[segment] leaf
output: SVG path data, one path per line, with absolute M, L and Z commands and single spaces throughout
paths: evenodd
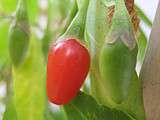
M 7 20 L 3 20 L 5 21 L 1 21 L 0 24 L 0 66 L 2 66 L 7 60 L 9 56 L 8 51 L 8 37 L 9 23 Z
M 46 62 L 47 58 L 47 57 L 50 44 L 51 40 L 56 40 L 57 33 L 58 35 L 62 35 L 65 32 L 69 25 L 75 15 L 77 11 L 77 7 L 74 3 L 73 6 L 70 11 L 68 9 L 71 7 L 68 7 L 72 5 L 70 1 L 69 2 L 62 0 L 48 0 L 48 16 L 47 25 L 45 30 L 44 35 L 42 39 L 42 49 L 45 59 Z M 66 22 L 64 26 L 63 22 L 66 21 Z M 67 2 L 67 6 L 65 3 Z M 65 13 L 62 12 L 65 11 Z M 54 25 L 55 27 L 52 26 Z M 67 19 L 64 19 L 65 18 Z
M 142 87 L 141 82 L 138 77 L 136 72 L 134 72 L 132 79 L 131 84 L 127 98 L 124 100 L 122 104 L 119 104 L 115 105 L 115 108 L 117 108 L 128 113 L 129 114 L 137 120 L 145 120 L 144 104 L 143 103 Z
M 143 11 L 144 10 L 140 10 L 142 9 L 136 5 L 135 7 L 139 17 L 141 17 L 139 18 L 143 20 L 142 21 L 150 27 L 152 27 L 152 22 L 151 21 L 146 15 Z
M 106 35 L 109 29 L 108 19 L 106 19 L 106 14 L 108 14 L 108 9 L 104 6 L 106 5 L 102 4 L 102 0 L 90 0 L 89 7 L 88 7 L 86 23 L 85 32 L 85 41 L 87 45 L 87 48 L 88 46 L 90 51 L 92 62 L 90 74 L 91 82 L 91 92 L 94 97 L 99 101 L 98 102 L 106 101 L 106 93 L 104 89 L 102 82 L 101 84 L 101 79 L 99 71 L 99 58 L 100 50 L 105 40 Z
M 13 85 L 11 69 L 11 65 L 9 64 L 8 66 L 8 64 L 4 66 L 4 71 L 3 69 L 4 74 L 3 72 L 4 75 L 1 76 L 5 77 L 3 79 L 5 80 L 6 84 L 6 91 L 5 102 L 6 108 L 3 116 L 3 120 L 17 120 L 17 116 L 14 103 L 13 100 Z
M 3 12 L 6 14 L 13 12 L 16 8 L 16 6 L 17 0 L 0 0 L 0 13 Z
M 147 38 L 144 33 L 142 29 L 139 30 L 138 43 L 138 47 L 139 51 L 138 49 L 138 54 L 137 58 L 140 62 L 142 65 L 145 55 L 145 53 L 147 45 Z
M 74 2 L 69 12 L 69 14 L 67 18 L 66 19 L 66 23 L 63 29 L 61 34 L 63 34 L 67 29 L 70 24 L 75 16 L 78 10 L 78 6 L 76 0 L 74 0 Z
M 58 7 L 61 15 L 63 19 L 66 17 L 71 6 L 71 0 L 58 0 Z
M 28 10 L 29 19 L 32 24 L 37 22 L 38 21 L 38 17 L 40 10 L 39 4 L 39 0 L 27 0 L 27 4 Z
M 9 13 L 14 12 L 16 11 L 16 7 L 19 0 L 0 0 L 0 16 L 1 14 L 4 15 L 2 14 L 6 15 L 11 14 Z M 27 0 L 27 5 L 29 14 L 29 18 L 31 22 L 32 23 L 33 23 L 37 22 L 38 14 L 40 10 L 39 5 L 39 0 Z
M 70 104 L 64 105 L 64 109 L 67 115 L 68 119 L 69 120 L 135 120 L 132 118 L 127 114 L 119 110 L 108 108 L 109 107 L 99 105 L 92 97 L 88 95 L 81 92 L 79 92 L 76 98 L 69 103 Z
M 15 68 L 14 66 L 13 71 L 13 75 L 14 81 L 13 79 L 14 85 L 14 102 L 17 113 L 18 120 L 43 120 L 44 118 L 45 103 L 46 99 L 45 92 L 44 70 L 44 65 L 42 56 L 41 51 L 40 41 L 37 41 L 35 37 L 33 36 L 32 36 L 30 48 L 28 54 L 28 58 L 27 56 L 25 63 L 20 66 Z
M 5 111 L 3 116 L 3 120 L 17 120 L 17 117 L 15 107 L 12 99 L 10 99 L 7 104 L 6 107 L 6 111 Z
M 77 9 L 79 9 L 76 15 L 73 19 L 72 21 L 65 32 L 61 37 L 60 39 L 67 38 L 65 37 L 69 37 L 71 36 L 83 41 L 84 39 L 84 34 L 86 19 L 87 12 L 89 1 L 90 0 L 81 0 L 78 6 L 79 8 Z

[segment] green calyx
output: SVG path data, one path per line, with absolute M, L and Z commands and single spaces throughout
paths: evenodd
M 78 8 L 79 8 L 77 13 L 76 15 L 69 26 L 68 27 L 66 31 L 61 37 L 62 39 L 68 37 L 74 37 L 80 40 L 84 40 L 84 33 L 85 25 L 87 10 L 89 2 L 89 0 L 82 0 L 76 3 L 78 3 Z
M 112 23 L 111 28 L 106 38 L 106 43 L 113 43 L 118 40 L 122 40 L 125 45 L 131 50 L 133 50 L 134 49 L 136 45 L 136 41 L 133 28 L 132 23 L 130 19 L 130 17 L 126 8 L 124 0 L 115 0 L 115 11 L 114 15 L 112 19 Z
M 19 0 L 18 3 L 16 13 L 16 20 L 19 21 L 28 21 L 28 15 L 27 8 L 27 4 L 26 0 Z
M 23 63 L 24 60 L 28 49 L 29 43 L 30 33 L 28 17 L 26 5 L 26 1 L 24 0 L 19 0 L 17 7 L 16 14 L 16 18 L 14 22 L 13 20 L 13 22 L 10 29 L 9 34 L 9 52 L 11 60 L 14 66 L 16 66 L 16 67 Z
M 27 8 L 27 4 L 26 0 L 19 0 L 18 3 L 16 13 L 15 25 L 20 28 L 27 34 L 29 35 L 30 33 L 29 26 L 29 22 Z

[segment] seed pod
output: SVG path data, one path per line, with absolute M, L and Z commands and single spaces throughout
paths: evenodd
M 59 105 L 66 104 L 75 97 L 77 93 L 82 85 L 86 77 L 89 70 L 90 60 L 89 52 L 88 51 L 85 47 L 83 40 L 85 24 L 86 14 L 89 0 L 82 0 L 78 11 L 76 15 L 64 34 L 59 38 L 57 42 L 52 44 L 51 47 L 48 57 L 47 72 L 47 94 L 48 98 L 51 102 Z
M 9 51 L 10 57 L 14 66 L 18 66 L 22 63 L 23 63 L 24 60 L 28 49 L 29 41 L 29 32 L 30 34 L 29 26 L 27 10 L 26 1 L 24 0 L 19 0 L 18 7 L 17 5 L 16 18 L 14 22 L 13 20 L 13 22 L 10 29 L 9 34 Z
M 106 38 L 106 40 L 101 50 L 100 55 L 100 61 L 99 65 L 100 69 L 100 72 L 104 86 L 108 95 L 111 100 L 118 104 L 122 103 L 128 94 L 128 91 L 131 84 L 132 76 L 134 72 L 136 63 L 137 51 L 137 47 L 136 42 L 132 28 L 131 22 L 125 6 L 124 0 L 116 0 L 115 5 L 115 12 L 113 18 L 113 22 L 110 30 Z

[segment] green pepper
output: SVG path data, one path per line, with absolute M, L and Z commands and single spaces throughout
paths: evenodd
M 23 63 L 24 59 L 25 59 L 29 44 L 30 31 L 29 26 L 28 15 L 27 11 L 27 7 L 26 0 L 19 0 L 17 7 L 16 15 L 16 19 L 13 22 L 10 29 L 9 34 L 9 52 L 11 60 L 14 66 L 18 66 Z

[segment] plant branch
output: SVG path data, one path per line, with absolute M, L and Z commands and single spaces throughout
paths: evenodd
M 140 74 L 140 78 L 143 82 L 143 91 L 144 103 L 146 112 L 147 120 L 160 120 L 160 72 L 160 40 L 159 36 L 160 30 L 160 0 L 158 6 L 158 7 L 156 15 L 154 22 L 152 31 L 150 37 L 149 44 L 147 49 L 145 58 L 144 63 L 142 66 L 141 72 Z

